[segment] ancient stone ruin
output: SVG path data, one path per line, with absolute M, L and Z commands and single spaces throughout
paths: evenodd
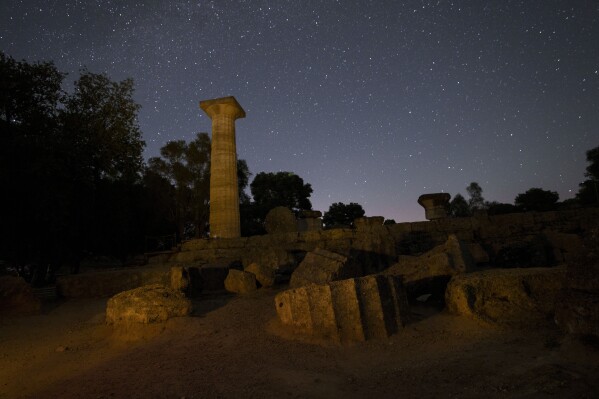
M 393 276 L 388 277 L 374 275 L 366 277 L 336 281 L 322 285 L 311 285 L 281 292 L 275 298 L 275 304 L 278 316 L 283 324 L 292 327 L 296 332 L 330 339 L 341 342 L 362 341 L 373 338 L 385 338 L 399 331 L 407 321 L 409 314 L 406 294 L 401 279 Z
M 597 261 L 595 245 L 586 243 L 597 228 L 599 209 L 589 208 L 557 212 L 525 213 L 490 216 L 479 213 L 476 217 L 435 219 L 431 221 L 384 225 L 381 217 L 362 218 L 355 221 L 355 229 L 304 230 L 289 231 L 290 222 L 284 231 L 258 236 L 214 240 L 200 239 L 185 242 L 166 262 L 159 260 L 142 268 L 61 277 L 58 282 L 58 291 L 65 297 L 106 296 L 145 285 L 158 283 L 188 297 L 201 297 L 205 294 L 229 292 L 244 296 L 258 290 L 278 289 L 276 308 L 280 323 L 300 335 L 310 335 L 342 342 L 384 337 L 399 330 L 408 320 L 409 309 L 421 296 L 433 298 L 453 313 L 491 323 L 513 325 L 536 325 L 556 321 L 565 331 L 597 335 L 599 322 L 597 315 L 599 292 L 596 276 Z M 581 261 L 580 255 L 591 253 Z
M 212 120 L 212 136 L 210 180 L 210 212 L 209 221 L 211 238 L 235 238 L 240 236 L 239 197 L 237 179 L 237 159 L 235 133 L 235 119 L 245 118 L 245 112 L 233 96 L 199 102 L 201 109 L 205 111 Z
M 449 201 L 451 197 L 448 193 L 434 193 L 430 194 L 423 194 L 418 198 L 418 202 L 421 206 L 425 208 L 425 216 L 427 220 L 432 220 L 441 219 L 447 217 L 447 211 L 449 208 Z

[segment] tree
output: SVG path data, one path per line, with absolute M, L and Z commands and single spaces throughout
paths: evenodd
M 153 157 L 148 160 L 148 170 L 162 177 L 171 183 L 174 188 L 174 208 L 171 214 L 176 225 L 178 240 L 182 240 L 186 235 L 186 224 L 192 224 L 194 231 L 194 235 L 198 237 L 204 234 L 207 230 L 209 210 L 210 153 L 210 138 L 207 133 L 198 133 L 195 139 L 188 144 L 183 140 L 168 141 L 160 150 L 161 157 Z
M 142 232 L 132 234 L 138 222 L 133 216 L 140 211 L 138 200 L 139 191 L 133 187 L 140 183 L 143 164 L 142 152 L 145 145 L 137 119 L 140 106 L 133 100 L 134 84 L 132 78 L 118 82 L 113 81 L 106 75 L 82 70 L 79 78 L 75 81 L 73 94 L 67 95 L 59 116 L 61 127 L 59 141 L 60 150 L 67 163 L 68 176 L 73 185 L 74 208 L 72 214 L 76 235 L 75 240 L 80 240 L 79 245 L 88 251 L 125 257 L 128 252 L 136 252 L 143 244 Z M 124 243 L 115 254 L 115 247 L 107 237 L 119 243 Z M 121 213 L 128 216 L 121 218 L 111 217 Z M 124 226 L 128 222 L 133 226 Z
M 354 221 L 357 218 L 364 216 L 365 212 L 361 205 L 353 202 L 346 204 L 340 202 L 336 203 L 333 203 L 323 217 L 323 224 L 328 228 L 339 226 L 353 227 Z
M 471 216 L 470 208 L 465 198 L 459 193 L 450 201 L 449 208 L 449 212 L 451 216 L 456 217 L 464 217 Z
M 137 213 L 140 191 L 135 185 L 140 177 L 143 143 L 137 121 L 138 105 L 132 100 L 133 80 L 116 83 L 105 76 L 83 71 L 72 94 L 65 93 L 61 87 L 65 75 L 57 70 L 52 63 L 36 63 L 18 62 L 0 52 L 0 183 L 10 194 L 1 200 L 2 237 L 0 247 L 3 256 L 18 263 L 35 261 L 44 266 L 57 263 L 66 257 L 67 252 L 79 253 L 83 250 L 101 251 L 110 255 L 116 247 L 109 243 L 107 237 L 119 244 L 118 252 L 123 254 L 139 235 Z
M 69 192 L 67 179 L 58 177 L 66 174 L 64 160 L 56 150 L 59 128 L 57 115 L 64 93 L 61 87 L 65 74 L 59 72 L 52 62 L 29 63 L 16 60 L 0 51 L 0 183 L 3 193 L 0 197 L 0 257 L 15 263 L 26 263 L 57 250 L 62 246 L 57 241 L 67 227 L 66 215 L 71 207 L 64 198 Z
M 187 144 L 184 140 L 170 141 L 160 149 L 161 157 L 153 157 L 148 160 L 148 170 L 169 181 L 173 188 L 174 197 L 172 203 L 174 208 L 170 215 L 177 228 L 178 240 L 192 236 L 200 237 L 205 235 L 208 227 L 210 195 L 210 171 L 211 141 L 208 133 L 198 133 L 195 139 Z M 237 160 L 238 185 L 240 194 L 240 202 L 248 201 L 245 191 L 250 174 L 249 169 L 245 160 Z
M 469 186 L 466 189 L 470 197 L 468 204 L 471 213 L 476 210 L 485 209 L 485 203 L 484 199 L 482 195 L 483 190 L 477 182 L 471 182 Z
M 515 199 L 515 205 L 526 211 L 546 211 L 554 209 L 556 204 L 559 199 L 559 196 L 557 192 L 550 191 L 539 188 L 531 188 L 524 193 L 518 194 Z
M 586 169 L 585 175 L 588 179 L 583 182 L 579 185 L 579 191 L 576 195 L 576 199 L 583 205 L 594 204 L 599 204 L 599 146 L 586 152 L 586 158 L 589 163 Z
M 246 161 L 242 159 L 238 159 L 237 164 L 238 191 L 239 192 L 240 204 L 249 204 L 251 200 L 249 195 L 246 193 L 246 189 L 249 183 L 249 179 L 252 175 L 249 170 L 249 168 Z
M 265 216 L 269 210 L 279 206 L 284 206 L 294 211 L 305 210 L 310 210 L 312 207 L 309 197 L 313 191 L 310 184 L 304 182 L 302 178 L 291 172 L 282 172 L 272 173 L 260 172 L 256 176 L 250 185 L 251 191 L 255 204 Z
M 64 121 L 66 137 L 73 157 L 78 155 L 80 162 L 84 163 L 91 178 L 97 182 L 101 177 L 115 180 L 124 179 L 135 181 L 139 178 L 143 163 L 142 152 L 145 145 L 141 137 L 141 132 L 137 120 L 137 113 L 141 107 L 133 100 L 134 83 L 132 79 L 127 79 L 121 82 L 113 82 L 105 74 L 96 74 L 83 70 L 81 76 L 75 83 L 74 93 L 67 98 L 62 116 Z

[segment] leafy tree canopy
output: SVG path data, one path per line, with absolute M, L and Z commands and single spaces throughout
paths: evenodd
M 94 179 L 105 178 L 114 179 L 138 179 L 143 164 L 142 153 L 145 144 L 141 138 L 142 134 L 137 121 L 137 114 L 140 107 L 133 99 L 134 86 L 132 78 L 119 82 L 113 82 L 105 74 L 95 74 L 83 69 L 80 77 L 75 83 L 74 93 L 67 97 L 62 117 L 67 138 L 74 154 L 87 162 Z
M 283 172 L 271 173 L 261 172 L 256 175 L 250 186 L 255 205 L 259 208 L 264 215 L 271 209 L 280 206 L 286 207 L 294 211 L 305 210 L 310 210 L 312 206 L 309 198 L 313 191 L 311 185 L 304 182 L 302 178 L 291 172 Z
M 515 205 L 526 211 L 545 211 L 553 209 L 559 199 L 559 196 L 557 192 L 546 190 L 539 188 L 531 188 L 524 193 L 518 194 L 515 199 Z
M 471 212 L 475 210 L 481 209 L 485 209 L 485 202 L 482 193 L 483 191 L 480 185 L 476 182 L 471 182 L 469 186 L 466 189 L 470 197 L 468 204 Z
M 588 179 L 583 182 L 579 185 L 579 190 L 575 197 L 582 205 L 599 204 L 599 146 L 586 152 L 586 156 L 588 164 L 585 175 Z
M 454 198 L 450 201 L 449 208 L 449 214 L 454 217 L 466 217 L 471 215 L 470 208 L 468 203 L 464 197 L 459 193 L 454 196 Z
M 133 244 L 132 239 L 140 234 L 136 227 L 140 223 L 134 216 L 140 193 L 133 185 L 139 179 L 142 166 L 142 152 L 144 144 L 137 121 L 138 106 L 133 100 L 133 81 L 113 82 L 106 76 L 84 70 L 75 83 L 73 93 L 63 91 L 62 84 L 66 74 L 59 72 L 52 62 L 29 63 L 16 60 L 0 51 L 0 183 L 9 196 L 2 196 L 0 207 L 0 255 L 17 263 L 36 261 L 40 264 L 57 263 L 67 252 L 98 251 L 109 254 L 115 246 L 105 247 L 107 235 L 122 244 L 118 251 L 124 254 Z M 109 219 L 106 215 L 118 215 L 122 217 Z
M 339 202 L 337 203 L 333 203 L 323 217 L 323 224 L 328 228 L 339 226 L 344 226 L 353 227 L 354 219 L 364 216 L 365 212 L 362 206 L 357 203 L 353 203 L 346 204 Z
M 148 162 L 148 171 L 161 176 L 172 184 L 175 196 L 173 203 L 175 208 L 172 214 L 177 225 L 179 239 L 187 238 L 191 235 L 198 237 L 205 235 L 208 225 L 210 192 L 210 169 L 211 139 L 207 133 L 198 133 L 195 139 L 188 143 L 183 140 L 170 141 L 160 149 L 161 156 L 150 158 Z M 245 191 L 250 175 L 249 169 L 245 160 L 238 160 L 237 165 L 240 202 L 247 201 L 247 195 Z M 191 229 L 194 233 L 187 233 Z

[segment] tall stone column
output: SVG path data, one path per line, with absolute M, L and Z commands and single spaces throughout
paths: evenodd
M 235 119 L 245 118 L 245 112 L 233 96 L 213 99 L 200 102 L 200 107 L 212 119 L 211 163 L 210 178 L 210 213 L 209 220 L 211 238 L 235 238 L 240 236 L 239 198 L 237 176 L 237 163 L 235 129 Z

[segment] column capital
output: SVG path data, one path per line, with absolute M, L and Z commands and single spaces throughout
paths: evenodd
M 200 107 L 211 119 L 215 116 L 221 114 L 227 115 L 232 117 L 235 119 L 241 118 L 245 118 L 246 115 L 244 110 L 233 96 L 229 96 L 227 97 L 218 98 L 214 99 L 206 100 L 200 102 Z

